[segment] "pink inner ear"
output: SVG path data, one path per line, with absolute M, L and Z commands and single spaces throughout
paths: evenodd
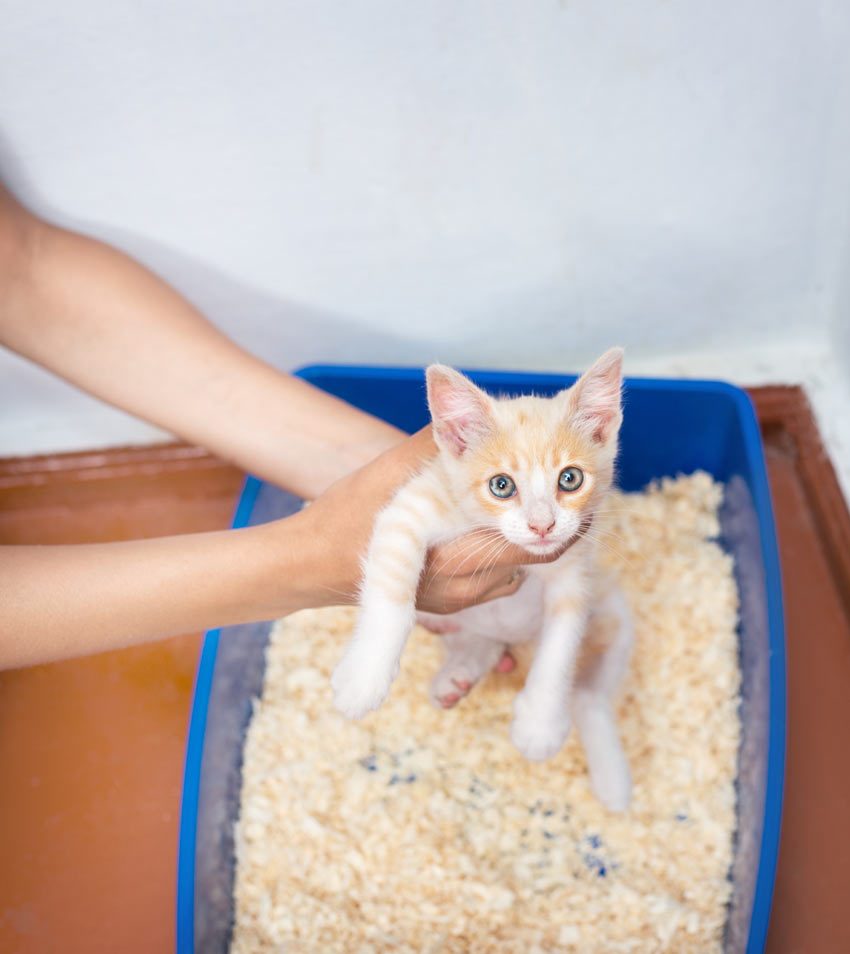
M 475 386 L 460 375 L 453 373 L 451 377 L 435 372 L 428 377 L 428 396 L 431 413 L 437 437 L 450 447 L 457 456 L 461 456 L 472 442 L 487 432 L 490 426 L 490 418 L 485 396 Z
M 605 412 L 603 411 L 588 417 L 589 424 L 595 427 L 591 435 L 593 441 L 600 444 L 606 443 L 613 433 L 617 426 L 618 415 L 613 412 Z
M 593 441 L 597 443 L 605 443 L 615 435 L 621 420 L 621 391 L 622 385 L 621 352 L 612 350 L 599 359 L 579 381 L 576 386 L 577 393 L 575 407 L 577 424 L 588 431 Z

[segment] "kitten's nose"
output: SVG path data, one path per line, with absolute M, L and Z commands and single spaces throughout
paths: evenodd
M 555 526 L 555 520 L 547 517 L 543 519 L 528 519 L 528 525 L 529 529 L 543 537 Z

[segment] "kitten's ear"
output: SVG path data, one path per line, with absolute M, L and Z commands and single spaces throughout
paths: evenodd
M 587 433 L 595 443 L 604 444 L 617 435 L 622 420 L 621 401 L 623 348 L 616 347 L 608 350 L 585 372 L 567 393 L 573 426 Z
M 463 375 L 451 368 L 443 365 L 432 365 L 427 368 L 426 375 L 428 402 L 434 427 L 435 438 L 439 446 L 447 448 L 457 457 L 462 456 L 468 446 L 487 434 L 493 426 L 491 399 Z

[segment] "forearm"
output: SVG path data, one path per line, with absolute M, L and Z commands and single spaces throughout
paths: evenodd
M 336 591 L 328 566 L 318 567 L 320 544 L 305 533 L 297 517 L 247 529 L 113 543 L 72 546 L 0 547 L 0 670 L 117 648 L 154 639 L 236 623 L 277 618 L 304 607 L 347 601 L 351 594 Z
M 361 556 L 369 537 L 374 514 L 432 446 L 429 433 L 422 432 L 335 485 L 310 506 L 283 519 L 243 529 L 120 542 L 58 546 L 0 546 L 0 670 L 113 649 L 168 636 L 245 622 L 280 618 L 298 609 L 352 602 L 357 599 Z
M 315 497 L 344 474 L 356 468 L 402 438 L 398 430 L 278 370 L 237 346 L 164 282 L 128 256 L 100 242 L 47 225 L 31 215 L 0 189 L 2 283 L 4 290 L 0 300 L 0 341 L 101 399 L 209 449 L 249 471 L 307 497 Z

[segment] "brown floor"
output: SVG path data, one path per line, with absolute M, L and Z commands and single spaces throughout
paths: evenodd
M 190 635 L 143 647 L 0 675 L 0 951 L 18 954 L 171 952 L 174 947 L 176 853 L 185 737 L 200 636 Z M 779 870 L 767 949 L 770 954 L 850 951 L 850 918 L 846 917 L 850 871 L 850 762 L 844 757 L 850 741 L 850 581 L 847 571 L 849 521 L 828 468 L 811 472 L 818 444 L 798 391 L 758 389 L 755 393 L 763 428 L 779 534 L 786 604 L 789 710 L 787 779 Z M 192 448 L 174 447 L 0 462 L 0 541 L 52 543 L 120 539 L 228 526 L 242 475 Z
M 197 633 L 138 648 L 0 674 L 0 885 L 0 952 L 12 954 L 157 954 L 174 950 L 177 840 L 186 731 L 200 638 Z M 228 526 L 243 477 L 238 471 L 183 452 L 129 452 L 6 463 L 6 481 L 0 480 L 0 540 L 6 543 L 90 542 L 216 529 Z

